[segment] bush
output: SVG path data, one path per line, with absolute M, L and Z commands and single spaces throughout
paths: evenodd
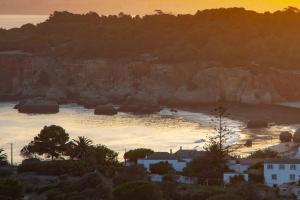
M 258 150 L 252 153 L 251 154 L 249 157 L 250 158 L 258 158 L 262 159 L 267 158 L 277 158 L 279 157 L 277 152 L 270 149 L 266 149 L 264 150 Z
M 233 194 L 218 194 L 220 195 L 216 195 L 208 198 L 207 200 L 244 200 L 243 197 Z
M 0 199 L 2 199 L 1 197 L 3 196 L 7 198 L 7 199 L 11 198 L 13 200 L 20 199 L 20 198 L 22 195 L 22 186 L 17 180 L 9 179 L 0 179 Z
M 280 141 L 283 143 L 287 142 L 291 142 L 293 137 L 291 133 L 287 131 L 283 132 L 281 132 L 280 135 Z
M 300 129 L 298 128 L 295 132 L 293 138 L 293 142 L 298 143 L 300 143 Z
M 225 193 L 224 187 L 216 186 L 199 186 L 195 187 L 179 187 L 175 190 L 171 191 L 173 193 L 177 196 L 179 196 L 175 199 L 182 200 L 204 200 L 208 199 L 208 198 L 216 195 Z
M 2 167 L 4 168 L 0 168 L 0 177 L 7 177 L 13 175 L 14 171 L 13 168 L 9 167 Z
M 105 179 L 100 173 L 94 172 L 93 173 L 89 173 L 84 175 L 81 179 L 77 180 L 67 181 L 61 182 L 50 190 L 45 190 L 49 192 L 47 192 L 47 198 L 51 200 L 55 200 L 64 199 L 77 199 L 108 199 L 111 195 L 111 189 L 109 185 L 107 183 Z
M 163 199 L 161 189 L 160 191 L 159 187 L 154 184 L 150 182 L 142 181 L 138 181 L 134 182 L 129 182 L 121 185 L 116 188 L 115 189 L 113 195 L 114 193 L 115 200 L 161 200 Z
M 230 184 L 235 185 L 237 185 L 245 182 L 245 180 L 244 176 L 240 175 L 236 175 L 232 177 L 230 177 Z
M 144 167 L 139 165 L 135 165 L 127 167 L 126 167 L 122 169 L 122 170 L 117 173 L 113 179 L 113 182 L 115 186 L 118 185 L 128 182 L 136 181 L 141 180 L 146 180 L 147 178 L 147 176 L 146 171 Z
M 21 165 L 18 166 L 18 171 L 19 173 L 28 172 L 35 172 L 41 175 L 59 176 L 62 175 L 67 174 L 75 176 L 80 176 L 84 174 L 93 170 L 89 165 L 82 161 L 63 160 L 53 161 L 43 161 L 43 162 L 35 160 L 24 160 Z
M 167 174 L 173 172 L 174 172 L 174 170 L 172 166 L 167 162 L 160 162 L 156 164 L 152 164 L 151 163 L 150 168 L 151 173 L 155 174 L 159 174 L 162 175 Z

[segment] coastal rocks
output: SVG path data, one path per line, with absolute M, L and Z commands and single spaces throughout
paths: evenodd
M 118 110 L 120 112 L 124 112 L 136 114 L 152 114 L 160 112 L 161 109 L 159 105 L 153 104 L 124 104 L 126 105 L 121 105 Z
M 53 87 L 49 89 L 46 95 L 46 98 L 55 100 L 59 102 L 63 102 L 62 103 L 67 101 L 67 96 L 65 92 L 60 89 L 56 87 Z
M 91 109 L 95 108 L 97 105 L 101 105 L 109 103 L 109 100 L 105 97 L 94 97 L 96 98 L 81 99 L 79 102 L 79 104 L 83 106 L 84 108 Z
M 247 128 L 250 129 L 267 128 L 268 126 L 268 122 L 264 121 L 249 121 L 247 124 Z
M 59 111 L 59 105 L 56 101 L 50 100 L 43 98 L 33 98 L 35 99 L 31 99 L 22 101 L 14 107 L 21 113 L 34 114 L 51 114 L 58 113 Z
M 95 111 L 94 109 L 94 114 L 97 115 L 114 115 L 118 113 L 118 112 L 114 107 L 113 105 L 109 104 L 105 105 L 100 105 L 96 106 Z
M 300 99 L 300 76 L 292 71 L 275 70 L 271 68 L 247 66 L 237 67 L 226 67 L 215 64 L 197 64 L 193 63 L 165 64 L 116 60 L 95 59 L 86 61 L 82 60 L 66 60 L 49 56 L 21 55 L 15 52 L 0 54 L 0 100 L 32 98 L 37 96 L 55 100 L 60 103 L 78 103 L 87 108 L 94 108 L 98 105 L 103 105 L 110 103 L 117 105 L 128 105 L 145 104 L 158 104 L 164 106 L 193 106 L 198 104 L 215 102 L 221 99 L 231 102 L 235 102 L 251 104 L 266 104 L 279 103 L 285 101 L 296 101 Z M 137 110 L 131 106 L 130 110 Z

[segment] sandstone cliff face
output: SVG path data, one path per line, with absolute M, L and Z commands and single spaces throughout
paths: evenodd
M 78 61 L 64 61 L 51 57 L 34 56 L 29 54 L 7 52 L 5 53 L 0 53 L 0 98 L 3 100 L 28 98 L 29 97 L 41 96 L 56 100 L 60 102 L 73 102 L 93 100 L 97 100 L 101 102 L 124 103 L 141 102 L 150 103 L 191 105 L 206 102 L 214 102 L 221 98 L 230 101 L 255 104 L 262 103 L 275 103 L 285 101 L 293 101 L 300 100 L 300 77 L 296 74 L 291 72 L 268 69 L 263 70 L 258 68 L 239 68 L 205 67 L 194 64 L 156 64 L 144 61 L 134 62 L 98 60 Z

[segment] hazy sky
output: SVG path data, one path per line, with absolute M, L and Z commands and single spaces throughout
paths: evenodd
M 56 10 L 67 10 L 73 12 L 79 13 L 91 11 L 95 11 L 101 14 L 115 14 L 121 12 L 121 11 L 130 14 L 141 14 L 152 13 L 156 9 L 160 9 L 166 12 L 181 13 L 194 13 L 198 10 L 209 8 L 230 7 L 245 7 L 249 9 L 260 11 L 272 11 L 284 8 L 288 6 L 296 6 L 300 7 L 300 0 L 0 0 L 0 14 L 48 14 Z

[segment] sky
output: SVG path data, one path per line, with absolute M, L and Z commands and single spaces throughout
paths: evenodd
M 193 14 L 198 10 L 213 8 L 228 7 L 245 7 L 246 9 L 255 10 L 260 12 L 269 11 L 280 10 L 289 6 L 300 7 L 300 0 L 0 0 L 0 14 L 49 14 L 56 10 L 60 11 L 65 10 L 76 13 L 85 13 L 89 11 L 95 11 L 101 14 L 117 14 L 120 12 L 133 15 L 141 15 L 154 13 L 154 10 L 159 9 L 165 12 L 171 12 L 175 14 L 182 13 L 191 13 Z

